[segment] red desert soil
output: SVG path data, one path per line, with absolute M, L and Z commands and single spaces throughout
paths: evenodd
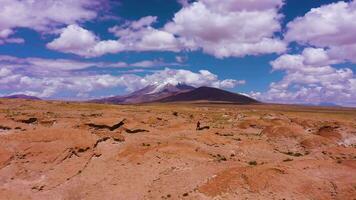
M 351 200 L 356 198 L 356 110 L 343 108 L 322 108 L 275 105 L 253 105 L 249 106 L 194 104 L 174 104 L 130 105 L 121 106 L 80 103 L 52 102 L 24 100 L 0 100 L 0 199 L 36 199 L 92 200 L 99 199 L 131 200 L 146 199 L 190 199 L 194 200 L 223 199 L 271 199 L 302 200 L 306 199 L 321 200 Z M 197 130 L 198 120 L 202 130 Z

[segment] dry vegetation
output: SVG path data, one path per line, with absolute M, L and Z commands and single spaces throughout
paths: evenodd
M 356 198 L 356 110 L 341 108 L 321 108 L 275 105 L 243 106 L 198 104 L 165 104 L 134 106 L 120 106 L 76 103 L 13 100 L 0 100 L 0 199 L 140 199 L 314 199 L 327 200 L 337 199 L 344 200 Z M 197 129 L 198 120 L 201 127 L 209 127 Z

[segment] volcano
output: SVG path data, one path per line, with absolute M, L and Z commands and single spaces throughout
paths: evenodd
M 97 103 L 118 104 L 130 104 L 151 103 L 184 102 L 192 102 L 196 101 L 228 103 L 247 104 L 260 103 L 256 100 L 251 98 L 244 95 L 239 94 L 226 91 L 221 89 L 209 87 L 204 87 L 196 88 L 188 85 L 182 84 L 155 84 L 153 85 L 149 85 L 144 88 L 127 95 L 121 96 L 116 96 L 102 99 L 92 100 L 91 102 Z
M 154 85 L 149 85 L 144 88 L 124 96 L 117 96 L 101 99 L 90 101 L 96 103 L 120 104 L 136 104 L 143 103 L 154 102 L 167 97 L 190 91 L 195 89 L 194 87 L 183 84 L 176 84 L 178 85 L 170 84 L 152 84 Z
M 242 104 L 252 104 L 259 103 L 258 101 L 252 98 L 240 94 L 234 93 L 216 88 L 208 87 L 201 87 L 187 92 L 174 95 L 158 100 L 161 102 L 192 102 L 196 101 L 211 102 L 231 103 Z

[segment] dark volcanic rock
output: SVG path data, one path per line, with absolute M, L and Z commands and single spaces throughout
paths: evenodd
M 20 120 L 20 122 L 28 124 L 32 124 L 38 121 L 38 119 L 36 118 L 31 118 L 24 120 Z
M 12 130 L 10 129 L 12 128 L 4 126 L 0 125 L 0 130 L 6 130 L 4 131 L 8 130 Z
M 129 129 L 125 129 L 126 132 L 132 134 L 143 132 L 150 132 L 148 130 L 142 129 L 135 129 L 133 130 Z
M 220 102 L 226 102 L 242 104 L 250 104 L 259 103 L 258 101 L 249 97 L 239 94 L 230 92 L 215 88 L 207 87 L 201 87 L 191 91 L 171 96 L 160 100 L 160 102 L 180 102 L 199 101 Z

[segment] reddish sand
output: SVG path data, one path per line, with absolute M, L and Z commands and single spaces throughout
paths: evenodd
M 164 104 L 137 106 L 129 105 L 121 106 L 75 103 L 20 100 L 0 100 L 0 199 L 74 199 L 124 199 L 195 199 L 199 200 L 212 199 L 286 199 L 351 200 L 356 198 L 356 109 L 322 108 L 273 105 L 243 106 L 198 104 Z M 197 121 L 210 129 L 196 130 Z M 122 121 L 124 125 L 113 126 Z

